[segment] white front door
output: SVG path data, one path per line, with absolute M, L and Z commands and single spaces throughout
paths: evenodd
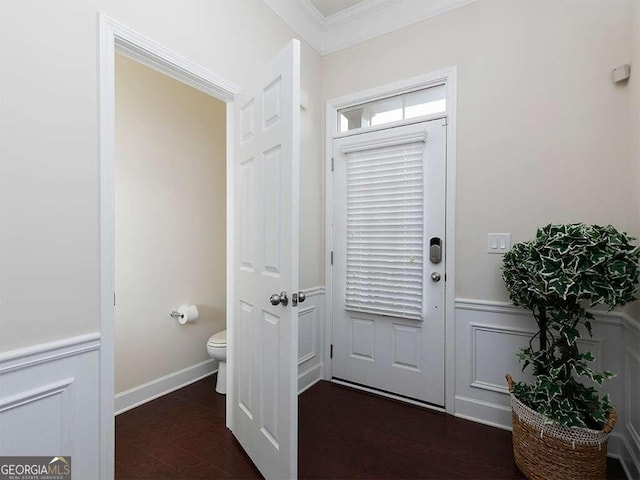
M 234 275 L 232 349 L 231 356 L 233 381 L 232 403 L 233 433 L 266 479 L 284 479 L 297 477 L 297 363 L 298 341 L 297 310 L 293 300 L 298 291 L 298 183 L 300 138 L 300 42 L 293 39 L 274 59 L 269 69 L 257 78 L 254 86 L 241 92 L 234 101 L 234 196 L 235 214 L 232 220 L 235 240 L 233 262 Z
M 334 140 L 333 285 L 333 353 L 332 374 L 334 378 L 440 406 L 444 405 L 444 398 L 445 210 L 446 121 L 441 119 L 346 137 Z

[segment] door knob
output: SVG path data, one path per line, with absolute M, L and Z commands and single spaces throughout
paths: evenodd
M 295 307 L 300 303 L 304 302 L 306 298 L 306 294 L 304 292 L 300 291 L 297 293 L 293 293 L 292 296 L 292 307 Z
M 441 280 L 441 276 L 438 272 L 434 272 L 431 274 L 431 278 L 433 282 L 438 282 Z
M 274 306 L 281 304 L 284 306 L 288 306 L 288 299 L 287 292 L 283 291 L 279 294 L 275 294 L 271 295 L 270 299 L 270 303 Z

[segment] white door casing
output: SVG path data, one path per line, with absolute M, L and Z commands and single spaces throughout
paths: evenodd
M 99 90 L 100 112 L 100 341 L 100 472 L 99 477 L 106 479 L 113 478 L 115 462 L 114 379 L 114 351 L 115 251 L 114 247 L 115 229 L 114 210 L 115 78 L 115 55 L 116 51 L 181 82 L 227 103 L 227 144 L 228 148 L 227 171 L 227 196 L 231 190 L 230 179 L 233 169 L 229 159 L 232 155 L 231 128 L 232 108 L 228 108 L 240 87 L 189 59 L 180 55 L 153 41 L 147 37 L 101 13 L 98 13 L 99 33 Z M 233 201 L 227 201 L 227 223 L 233 223 Z M 228 267 L 227 284 L 228 296 L 233 290 L 233 278 Z M 227 248 L 232 250 L 231 234 L 228 230 Z M 227 412 L 227 425 L 230 425 L 230 408 Z
M 300 131 L 300 42 L 293 39 L 275 58 L 267 71 L 260 75 L 256 84 L 240 92 L 235 99 L 234 190 L 234 204 L 237 212 L 234 223 L 235 248 L 232 266 L 236 280 L 232 308 L 234 312 L 233 369 L 233 432 L 266 479 L 296 478 L 297 474 L 297 348 L 298 337 L 297 310 L 292 301 L 293 294 L 298 292 L 298 198 Z M 285 291 L 288 295 L 288 304 L 271 305 L 270 296 Z
M 334 378 L 378 389 L 383 391 L 440 406 L 444 405 L 445 283 L 446 250 L 441 263 L 435 264 L 429 260 L 430 238 L 440 238 L 443 251 L 445 246 L 445 204 L 447 127 L 445 118 L 340 138 L 334 141 L 333 210 L 333 245 L 334 257 L 332 286 L 333 308 L 333 353 L 332 374 Z M 345 308 L 347 296 L 347 153 L 374 149 L 382 153 L 385 148 L 402 148 L 410 144 L 421 151 L 423 161 L 424 195 L 423 211 L 422 310 L 420 319 L 404 318 Z M 440 275 L 440 281 L 431 280 L 432 272 Z M 390 241 L 398 242 L 397 236 Z

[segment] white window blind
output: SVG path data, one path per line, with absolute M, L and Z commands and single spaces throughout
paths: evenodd
M 421 320 L 423 310 L 424 202 L 423 156 L 425 145 L 424 138 L 389 145 L 345 151 L 347 166 L 347 219 L 346 310 Z

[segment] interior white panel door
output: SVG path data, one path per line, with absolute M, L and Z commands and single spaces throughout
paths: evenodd
M 257 76 L 257 84 L 241 92 L 235 99 L 234 126 L 234 199 L 236 207 L 234 261 L 234 335 L 232 340 L 233 380 L 233 433 L 266 479 L 296 478 L 297 474 L 297 373 L 298 338 L 297 310 L 291 297 L 298 292 L 298 183 L 300 139 L 300 42 L 293 39 L 273 60 L 268 70 Z M 272 304 L 270 296 L 287 291 L 288 303 Z
M 446 122 L 441 119 L 341 138 L 334 141 L 333 283 L 333 353 L 332 374 L 334 378 L 437 405 L 444 406 L 444 383 L 445 221 Z M 441 259 L 431 258 L 430 253 L 433 244 L 439 244 Z

